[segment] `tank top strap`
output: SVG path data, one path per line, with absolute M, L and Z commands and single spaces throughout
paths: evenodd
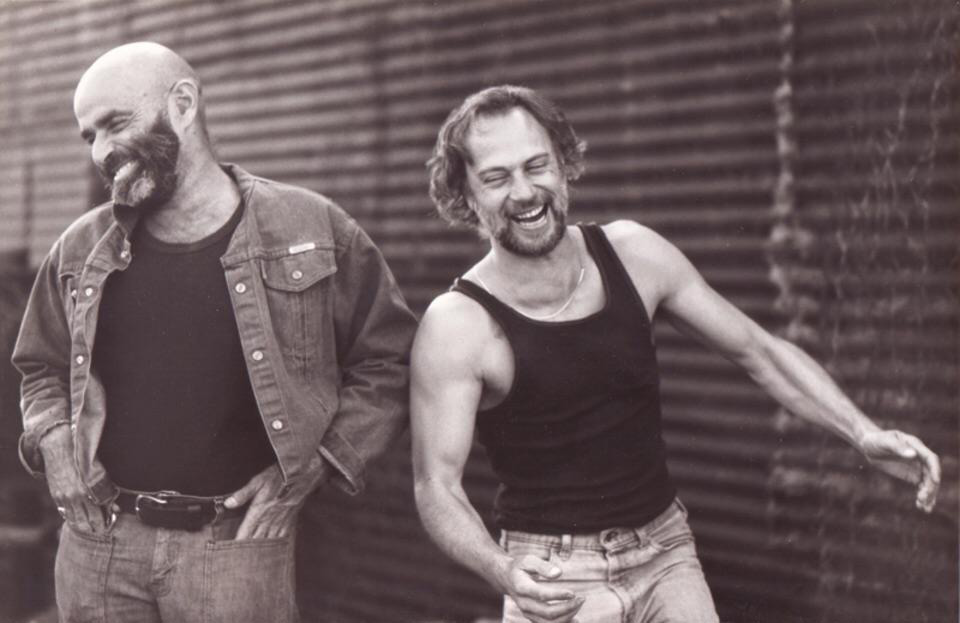
M 494 319 L 509 336 L 509 329 L 513 316 L 505 305 L 486 290 L 470 280 L 458 276 L 448 290 L 460 293 L 474 300 L 482 306 Z
M 610 307 L 628 307 L 631 313 L 639 311 L 643 318 L 649 323 L 645 306 L 632 280 L 622 262 L 600 226 L 595 223 L 577 224 L 582 232 L 591 255 L 597 263 L 607 285 Z

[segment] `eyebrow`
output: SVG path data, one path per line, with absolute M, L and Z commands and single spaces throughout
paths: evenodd
M 101 115 L 93 124 L 92 128 L 85 128 L 81 131 L 80 136 L 84 141 L 89 142 L 93 137 L 95 133 L 94 130 L 109 124 L 116 120 L 119 117 L 128 116 L 132 114 L 130 111 L 123 111 L 115 109 L 112 109 Z

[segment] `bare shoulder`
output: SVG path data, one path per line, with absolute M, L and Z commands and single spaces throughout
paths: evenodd
M 611 222 L 602 226 L 602 230 L 620 257 L 635 259 L 639 261 L 656 261 L 665 255 L 669 255 L 678 250 L 670 242 L 651 228 L 631 220 L 624 219 Z
M 621 261 L 631 274 L 641 273 L 648 279 L 658 277 L 671 280 L 688 271 L 692 266 L 680 250 L 672 243 L 652 229 L 631 220 L 618 220 L 605 225 L 602 228 Z
M 415 360 L 426 360 L 441 365 L 465 365 L 476 361 L 496 334 L 493 320 L 480 304 L 471 298 L 459 292 L 447 292 L 434 299 L 424 314 L 415 339 L 413 356 Z

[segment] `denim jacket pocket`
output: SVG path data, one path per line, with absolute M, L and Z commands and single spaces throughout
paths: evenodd
M 260 259 L 259 263 L 273 326 L 280 347 L 289 368 L 305 374 L 310 366 L 321 362 L 314 361 L 318 343 L 324 338 L 322 325 L 328 317 L 329 277 L 337 272 L 336 260 L 332 249 L 312 249 L 304 252 Z
M 301 292 L 337 271 L 337 267 L 333 250 L 329 249 L 313 249 L 308 251 L 271 258 L 261 260 L 261 270 L 265 285 L 269 288 L 294 293 Z

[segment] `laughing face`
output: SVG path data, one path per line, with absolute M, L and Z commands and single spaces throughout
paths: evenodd
M 148 85 L 133 79 L 119 84 L 111 72 L 90 70 L 81 80 L 74 101 L 74 109 L 82 137 L 91 148 L 91 156 L 115 203 L 147 211 L 163 206 L 172 196 L 178 184 L 177 165 L 180 154 L 180 140 L 170 122 L 163 97 Z
M 478 118 L 468 132 L 465 143 L 471 157 L 467 165 L 468 202 L 479 218 L 481 229 L 494 243 L 514 254 L 530 257 L 542 256 L 554 249 L 564 236 L 568 199 L 567 183 L 547 132 L 525 109 L 514 108 L 504 114 Z
M 180 143 L 167 118 L 165 112 L 161 111 L 147 132 L 133 133 L 125 140 L 117 140 L 114 148 L 97 167 L 115 203 L 146 210 L 162 205 L 172 196 L 177 184 L 176 166 L 179 154 Z

